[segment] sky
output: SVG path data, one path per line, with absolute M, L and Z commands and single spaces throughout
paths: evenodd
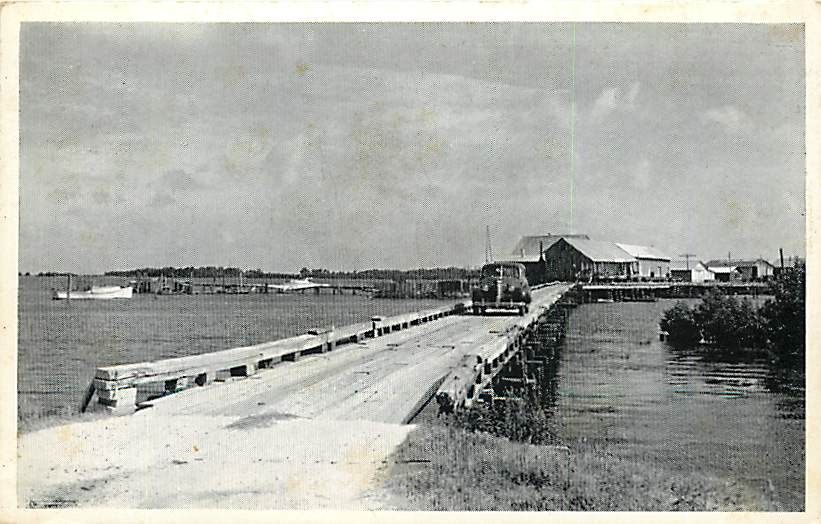
M 141 267 L 208 265 L 290 271 L 305 267 L 337 270 L 466 266 L 484 263 L 486 229 L 489 225 L 494 256 L 504 259 L 521 235 L 578 232 L 596 239 L 655 246 L 673 256 L 690 252 L 699 258 L 779 256 L 805 253 L 804 34 L 800 25 L 688 24 L 440 23 L 416 24 L 176 24 L 25 23 L 20 34 L 20 271 L 71 271 L 85 273 Z

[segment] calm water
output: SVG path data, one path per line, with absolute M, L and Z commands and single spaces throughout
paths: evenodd
M 700 472 L 724 480 L 737 482 L 763 492 L 783 511 L 803 510 L 805 430 L 803 392 L 777 393 L 764 361 L 753 357 L 741 362 L 728 357 L 708 358 L 702 353 L 677 351 L 658 341 L 657 331 L 662 312 L 674 304 L 671 299 L 654 303 L 583 304 L 571 313 L 564 350 L 559 368 L 557 410 L 565 440 L 605 441 L 627 459 L 658 465 L 671 473 Z
M 342 325 L 365 321 L 375 314 L 390 315 L 430 307 L 441 303 L 434 300 L 399 300 L 373 299 L 363 295 L 299 294 L 276 294 L 172 296 L 136 295 L 131 300 L 54 302 L 51 298 L 50 288 L 64 289 L 65 278 L 19 277 L 18 419 L 24 429 L 33 419 L 76 413 L 83 392 L 92 378 L 96 367 L 203 353 L 273 340 L 302 333 L 319 326 Z M 94 278 L 95 285 L 124 283 L 126 279 Z M 81 281 L 74 288 L 92 283 Z

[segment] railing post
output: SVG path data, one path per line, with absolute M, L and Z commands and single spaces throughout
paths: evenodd
M 129 386 L 118 389 L 116 383 L 112 389 L 105 389 L 96 384 L 96 390 L 98 398 L 98 403 L 102 405 L 109 412 L 116 415 L 121 415 L 130 414 L 136 411 L 137 389 L 135 386 Z
M 382 325 L 383 317 L 379 316 L 375 316 L 371 318 L 372 324 L 372 329 L 373 337 L 381 336 L 383 333 Z

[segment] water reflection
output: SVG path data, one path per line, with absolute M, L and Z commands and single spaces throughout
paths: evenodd
M 714 395 L 727 398 L 747 397 L 756 394 L 773 393 L 779 416 L 786 418 L 803 418 L 805 404 L 803 375 L 775 367 L 766 352 L 749 350 L 726 351 L 702 347 L 681 349 L 662 344 L 667 352 L 666 380 L 675 393 L 686 395 Z
M 783 508 L 803 508 L 804 468 L 804 400 L 803 379 L 774 372 L 766 354 L 759 352 L 720 352 L 701 349 L 679 350 L 657 340 L 658 323 L 664 310 L 672 306 L 676 301 L 662 300 L 656 303 L 585 304 L 577 308 L 571 315 L 556 374 L 555 412 L 562 428 L 562 438 L 569 442 L 580 440 L 618 443 L 626 461 L 642 460 L 654 465 L 662 464 L 674 471 L 699 471 L 734 481 L 755 478 L 769 478 L 774 486 L 774 500 Z
M 726 397 L 739 397 L 766 391 L 765 382 L 768 372 L 767 362 L 759 358 L 743 357 L 745 361 L 737 361 L 738 355 L 717 355 L 713 353 L 700 353 L 696 350 L 687 351 L 677 350 L 668 350 L 666 373 L 666 382 L 673 387 L 675 392 L 681 394 L 702 394 Z

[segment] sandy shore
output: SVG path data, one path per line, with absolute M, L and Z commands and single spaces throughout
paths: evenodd
M 56 427 L 24 435 L 19 442 L 19 456 L 39 459 L 19 461 L 19 506 L 171 508 L 284 509 L 380 509 L 382 501 L 375 479 L 386 458 L 404 439 L 413 426 L 361 421 L 310 420 L 275 416 L 240 419 L 229 417 L 159 416 L 146 412 L 131 416 Z

